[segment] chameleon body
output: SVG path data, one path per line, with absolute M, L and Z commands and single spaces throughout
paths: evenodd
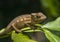
M 9 32 L 13 29 L 17 32 L 21 32 L 20 29 L 26 26 L 30 26 L 32 24 L 33 25 L 37 23 L 39 23 L 46 19 L 46 17 L 43 13 L 39 12 L 40 13 L 34 13 L 22 15 L 18 16 L 11 21 L 7 26 L 4 31 L 0 33 L 0 35 L 3 35 Z

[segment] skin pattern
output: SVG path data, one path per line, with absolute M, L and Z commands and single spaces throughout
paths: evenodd
M 40 23 L 46 19 L 46 17 L 43 13 L 39 12 L 38 13 L 34 13 L 22 15 L 18 16 L 11 21 L 3 32 L 0 33 L 0 35 L 3 35 L 11 31 L 11 30 L 15 30 L 17 32 L 21 32 L 20 29 L 26 26 L 31 26 L 37 23 Z

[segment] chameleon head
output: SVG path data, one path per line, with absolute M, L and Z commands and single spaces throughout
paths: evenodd
M 45 20 L 46 18 L 46 17 L 43 13 L 39 12 L 40 13 L 32 13 L 31 16 L 32 20 L 37 23 L 39 23 Z

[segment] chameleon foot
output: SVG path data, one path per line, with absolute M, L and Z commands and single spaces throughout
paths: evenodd
M 12 26 L 15 30 L 17 32 L 22 32 L 22 31 L 18 29 L 14 26 L 14 22 L 12 25 Z

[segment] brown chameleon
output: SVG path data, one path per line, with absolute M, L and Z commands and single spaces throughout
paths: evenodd
M 27 26 L 31 26 L 37 23 L 40 23 L 46 19 L 46 17 L 43 13 L 39 12 L 37 13 L 33 13 L 29 14 L 21 15 L 13 19 L 8 25 L 4 31 L 0 33 L 0 35 L 3 35 L 9 32 L 13 29 L 17 32 L 21 32 L 20 29 Z

